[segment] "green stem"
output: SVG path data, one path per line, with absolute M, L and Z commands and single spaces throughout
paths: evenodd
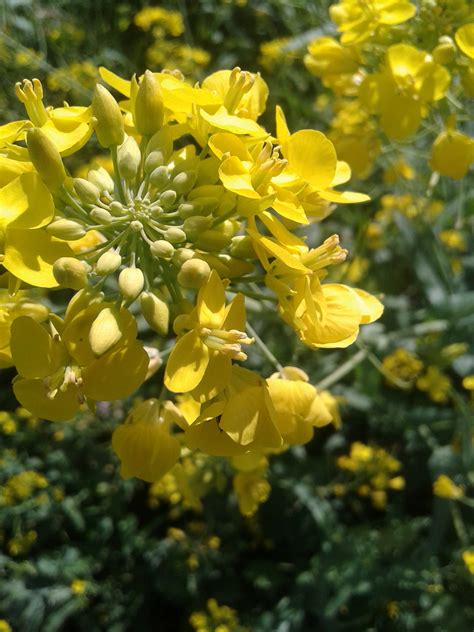
M 114 177 L 116 189 L 120 200 L 123 204 L 127 204 L 124 191 L 123 186 L 121 179 L 120 174 L 118 163 L 118 159 L 117 146 L 112 146 L 110 149 L 114 170 Z
M 283 367 L 278 360 L 268 348 L 261 338 L 258 335 L 254 328 L 253 328 L 248 321 L 246 326 L 252 337 L 254 338 L 257 345 L 261 350 L 265 356 L 275 367 L 279 372 L 283 372 Z
M 354 356 L 341 365 L 330 374 L 321 380 L 321 381 L 315 385 L 318 390 L 323 390 L 330 387 L 348 374 L 367 357 L 367 351 L 364 349 L 360 349 Z

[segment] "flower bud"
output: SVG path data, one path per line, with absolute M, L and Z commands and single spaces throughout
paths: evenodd
M 125 268 L 120 273 L 118 281 L 121 294 L 127 301 L 131 301 L 135 300 L 142 290 L 144 285 L 144 276 L 142 271 L 138 268 Z
M 35 127 L 28 130 L 26 136 L 26 140 L 29 156 L 39 175 L 49 188 L 55 190 L 63 183 L 66 177 L 65 169 L 59 152 L 52 140 L 47 135 L 42 129 Z
M 161 194 L 158 201 L 161 206 L 166 209 L 168 207 L 172 206 L 175 202 L 177 197 L 177 193 L 175 191 L 171 190 L 167 190 L 162 193 Z
M 152 255 L 159 258 L 169 259 L 174 255 L 175 250 L 172 244 L 165 240 L 156 240 L 151 244 L 150 249 Z
M 120 174 L 126 181 L 131 181 L 135 179 L 141 162 L 141 154 L 137 143 L 133 137 L 127 136 L 124 142 L 118 149 L 118 162 Z
M 163 336 L 167 336 L 169 325 L 169 310 L 168 305 L 154 294 L 149 292 L 143 292 L 140 296 L 140 305 L 142 313 L 146 321 L 154 331 Z
M 115 272 L 120 266 L 122 262 L 122 259 L 119 253 L 111 250 L 111 251 L 106 252 L 100 256 L 96 264 L 95 269 L 96 274 L 102 276 L 106 276 Z
M 170 179 L 169 171 L 166 166 L 160 166 L 153 170 L 150 176 L 150 183 L 155 187 L 160 190 L 164 188 L 168 183 Z
M 120 108 L 112 95 L 105 87 L 100 84 L 96 84 L 92 101 L 92 114 L 95 119 L 95 123 L 94 127 L 99 143 L 106 148 L 121 145 L 124 139 L 124 122 Z
M 87 276 L 90 268 L 87 264 L 72 257 L 61 257 L 53 264 L 53 275 L 60 286 L 70 288 L 75 290 L 79 290 L 83 288 L 87 285 Z
M 448 64 L 453 61 L 457 53 L 457 49 L 455 44 L 451 37 L 447 36 L 441 36 L 438 41 L 438 45 L 433 49 L 432 54 L 433 58 L 436 63 L 443 64 Z
M 175 251 L 173 258 L 173 263 L 180 267 L 181 267 L 184 262 L 191 259 L 195 256 L 195 251 L 189 248 L 180 248 Z
M 111 213 L 105 209 L 95 206 L 90 212 L 90 218 L 99 224 L 107 224 L 113 221 L 113 217 Z
M 165 239 L 173 244 L 183 242 L 186 238 L 186 233 L 181 229 L 177 227 L 172 226 L 167 229 L 164 234 Z
M 201 214 L 199 206 L 191 203 L 183 203 L 178 206 L 178 210 L 179 216 L 183 219 Z
M 183 224 L 183 229 L 190 240 L 197 237 L 202 232 L 208 230 L 212 223 L 212 218 L 199 216 L 194 216 L 186 219 Z
M 207 281 L 211 271 L 209 264 L 203 260 L 197 259 L 190 259 L 184 262 L 179 273 L 178 274 L 177 279 L 180 285 L 186 288 L 198 289 L 204 285 Z
M 230 249 L 231 254 L 237 258 L 250 259 L 256 258 L 256 255 L 252 240 L 249 236 L 245 235 L 239 235 L 232 238 Z
M 101 193 L 103 192 L 107 192 L 111 193 L 114 189 L 114 183 L 112 178 L 109 174 L 102 166 L 97 169 L 93 169 L 89 170 L 87 177 L 88 181 L 95 185 Z
M 220 251 L 228 247 L 231 242 L 231 237 L 220 231 L 217 228 L 208 230 L 196 236 L 195 243 L 198 248 L 211 252 Z
M 88 204 L 95 204 L 98 202 L 100 195 L 100 191 L 93 183 L 88 180 L 81 178 L 74 178 L 74 189 L 77 195 L 82 202 Z
M 109 204 L 109 209 L 112 215 L 119 217 L 124 215 L 125 214 L 124 207 L 122 203 L 118 201 L 114 201 Z
M 164 158 L 163 154 L 161 150 L 155 150 L 149 153 L 145 161 L 144 167 L 145 173 L 149 174 L 153 172 L 157 168 L 164 164 Z
M 161 128 L 163 124 L 164 114 L 164 106 L 161 88 L 158 79 L 148 70 L 146 70 L 141 81 L 135 98 L 134 111 L 134 121 L 138 134 L 146 136 L 151 136 Z
M 65 240 L 76 240 L 82 238 L 87 232 L 83 225 L 75 221 L 64 218 L 61 218 L 50 223 L 46 228 L 47 232 L 54 237 Z
M 178 174 L 174 177 L 171 184 L 171 188 L 176 191 L 177 194 L 181 195 L 189 192 L 193 187 L 196 181 L 197 177 L 197 171 L 186 171 Z
M 92 351 L 96 356 L 100 357 L 112 348 L 122 338 L 122 329 L 119 317 L 119 313 L 117 309 L 108 307 L 101 310 L 93 322 L 89 332 L 89 341 Z

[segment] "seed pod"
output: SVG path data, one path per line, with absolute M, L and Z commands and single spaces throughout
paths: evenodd
M 120 266 L 122 262 L 122 259 L 119 253 L 111 250 L 107 252 L 100 256 L 96 264 L 95 269 L 96 274 L 102 276 L 106 276 L 115 272 Z
M 167 336 L 169 325 L 169 310 L 168 305 L 154 294 L 149 292 L 143 292 L 140 296 L 140 305 L 143 316 L 152 329 L 163 336 Z
M 124 142 L 118 149 L 118 162 L 120 174 L 125 180 L 129 182 L 135 179 L 141 162 L 141 155 L 139 147 L 137 143 L 133 137 L 127 136 Z
M 182 287 L 194 289 L 198 289 L 206 283 L 209 277 L 211 270 L 208 263 L 199 259 L 190 259 L 184 262 L 179 273 L 178 272 L 177 280 Z
M 96 84 L 92 101 L 92 114 L 95 119 L 95 131 L 100 144 L 106 148 L 121 145 L 124 139 L 124 122 L 120 108 L 112 95 L 105 87 L 100 84 Z
M 89 332 L 89 342 L 94 355 L 100 357 L 112 348 L 122 338 L 122 329 L 119 312 L 116 308 L 110 308 L 108 307 L 101 310 L 93 322 Z
M 133 118 L 138 134 L 146 136 L 151 136 L 161 128 L 163 124 L 164 114 L 164 103 L 161 88 L 159 82 L 151 71 L 146 70 L 139 85 L 135 100 Z
M 64 218 L 61 218 L 50 223 L 46 228 L 47 232 L 54 237 L 65 240 L 76 240 L 82 238 L 87 232 L 83 225 L 75 221 Z
M 121 294 L 128 301 L 134 301 L 143 289 L 144 283 L 144 276 L 142 271 L 138 268 L 125 268 L 120 273 L 118 281 Z
M 152 255 L 156 257 L 165 259 L 169 259 L 174 255 L 175 250 L 172 244 L 165 240 L 156 240 L 151 244 L 150 249 Z
M 83 288 L 87 285 L 87 278 L 90 267 L 87 264 L 72 257 L 61 257 L 53 264 L 53 275 L 60 286 L 70 288 L 75 290 L 79 290 Z
M 95 185 L 101 193 L 103 192 L 107 192 L 111 193 L 114 189 L 114 183 L 112 178 L 109 174 L 102 166 L 97 169 L 93 169 L 89 170 L 87 177 L 88 181 Z
M 59 152 L 52 140 L 47 135 L 42 129 L 35 127 L 27 131 L 26 140 L 29 156 L 39 175 L 49 188 L 53 190 L 57 189 L 64 181 L 66 177 L 65 169 Z
M 74 189 L 77 195 L 82 202 L 88 204 L 95 204 L 99 201 L 100 195 L 100 190 L 93 183 L 88 180 L 81 178 L 74 178 Z

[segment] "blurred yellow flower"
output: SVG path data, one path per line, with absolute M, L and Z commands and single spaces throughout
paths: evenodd
M 464 492 L 463 487 L 457 485 L 447 476 L 443 474 L 436 479 L 433 484 L 433 493 L 440 498 L 444 498 L 454 500 L 464 497 Z

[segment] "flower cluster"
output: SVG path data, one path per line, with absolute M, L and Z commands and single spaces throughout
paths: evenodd
M 329 268 L 345 261 L 347 253 L 333 234 L 317 247 L 309 246 L 303 231 L 332 212 L 336 202 L 351 203 L 367 200 L 367 195 L 334 189 L 350 178 L 350 167 L 338 159 L 332 142 L 320 132 L 308 129 L 290 133 L 281 108 L 276 110 L 276 132 L 273 137 L 257 120 L 264 110 L 269 90 L 261 77 L 238 69 L 215 72 L 193 88 L 177 73 L 147 71 L 128 82 L 102 67 L 101 78 L 124 96 L 119 104 L 106 87 L 97 83 L 90 107 L 45 107 L 40 81 L 17 83 L 16 93 L 29 117 L 0 127 L 1 155 L 2 262 L 10 292 L 4 303 L 5 324 L 4 349 L 5 365 L 14 364 L 18 372 L 12 387 L 20 404 L 37 416 L 56 421 L 71 419 L 83 405 L 124 398 L 153 376 L 165 360 L 163 396 L 140 403 L 113 435 L 113 446 L 122 463 L 122 474 L 156 482 L 178 462 L 183 446 L 216 456 L 243 458 L 233 484 L 245 513 L 250 515 L 269 492 L 260 463 L 266 453 L 311 440 L 314 428 L 335 420 L 330 406 L 300 369 L 282 366 L 267 380 L 242 365 L 256 338 L 265 351 L 265 346 L 247 320 L 246 296 L 260 309 L 267 303 L 276 303 L 280 315 L 308 348 L 346 347 L 357 338 L 360 326 L 378 319 L 383 309 L 379 300 L 360 289 L 325 281 Z M 92 167 L 81 177 L 71 177 L 69 163 L 77 164 L 85 144 L 96 142 L 109 153 L 111 168 Z M 74 291 L 64 312 L 36 304 L 22 292 L 25 286 Z M 260 480 L 257 497 L 247 497 L 248 478 Z M 155 345 L 144 347 L 137 334 L 146 327 Z

